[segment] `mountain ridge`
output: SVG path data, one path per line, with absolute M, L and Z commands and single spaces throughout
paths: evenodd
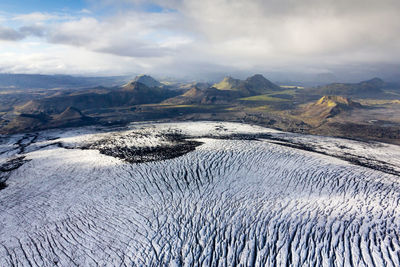
M 337 95 L 351 97 L 374 97 L 385 94 L 383 90 L 386 84 L 382 79 L 378 78 L 374 78 L 369 80 L 368 80 L 357 83 L 334 83 L 312 89 L 311 91 L 320 95 Z
M 149 87 L 142 83 L 133 81 L 116 90 L 110 90 L 101 93 L 91 92 L 82 92 L 70 94 L 64 94 L 30 101 L 24 105 L 17 107 L 16 110 L 23 113 L 36 113 L 43 112 L 51 114 L 56 114 L 62 112 L 67 108 L 71 106 L 80 110 L 101 108 L 125 106 L 140 104 L 157 103 L 166 99 L 177 95 L 178 93 L 165 88 Z

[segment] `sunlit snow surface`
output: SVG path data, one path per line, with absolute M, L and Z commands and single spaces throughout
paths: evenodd
M 310 266 L 400 266 L 400 146 L 285 133 L 260 127 L 234 123 L 202 122 L 182 123 L 163 123 L 132 124 L 126 127 L 111 129 L 96 127 L 62 130 L 52 130 L 31 134 L 2 137 L 0 143 L 0 165 L 25 156 L 23 166 L 1 174 L 8 186 L 0 191 L 0 266 L 222 266 Z M 193 150 L 177 158 L 136 163 L 100 153 L 101 148 L 127 147 L 132 148 L 168 146 L 172 141 L 164 136 L 172 133 L 202 143 Z

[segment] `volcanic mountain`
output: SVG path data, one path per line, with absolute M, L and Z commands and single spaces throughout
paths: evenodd
M 139 82 L 149 87 L 161 87 L 164 85 L 152 77 L 148 75 L 142 74 L 135 77 L 134 82 Z
M 281 89 L 282 88 L 273 83 L 260 74 L 256 74 L 246 79 L 244 82 L 246 89 L 252 94 L 256 95 L 260 94 L 264 94 L 273 91 L 277 91 Z
M 268 93 L 272 91 L 276 91 L 281 89 L 279 86 L 273 83 L 260 74 L 256 74 L 243 81 L 238 79 L 235 79 L 231 77 L 226 77 L 220 82 L 212 86 L 220 90 L 224 90 L 239 91 L 244 96 L 250 96 L 263 94 Z

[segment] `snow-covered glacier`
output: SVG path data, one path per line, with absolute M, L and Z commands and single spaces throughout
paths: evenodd
M 0 266 L 400 266 L 400 147 L 386 144 L 288 133 L 239 123 L 213 122 L 182 122 L 178 123 L 135 123 L 127 126 L 111 128 L 95 126 L 64 130 L 54 130 L 1 137 L 0 146 L 0 221 Z

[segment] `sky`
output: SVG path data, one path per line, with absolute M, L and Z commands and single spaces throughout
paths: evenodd
M 391 80 L 400 80 L 400 1 L 395 0 L 191 0 L 22 0 L 1 0 L 0 5 L 0 72 L 15 73 L 69 74 L 80 75 L 127 75 L 135 73 L 148 73 L 160 76 L 205 78 L 221 75 L 236 75 L 240 77 L 253 73 L 263 73 L 278 79 L 294 80 L 306 77 L 353 80 L 378 76 Z

